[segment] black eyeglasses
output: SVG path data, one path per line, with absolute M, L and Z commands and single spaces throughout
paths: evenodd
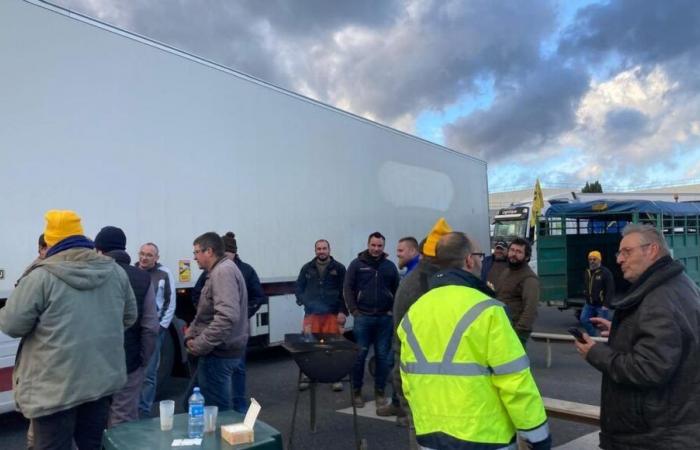
M 471 253 L 471 256 L 475 256 L 483 260 L 485 256 L 485 253 L 479 252 L 475 252 Z
M 637 248 L 643 248 L 648 246 L 652 244 L 650 243 L 645 243 L 647 244 L 642 244 L 638 246 L 632 247 L 620 248 L 618 252 L 614 253 L 616 257 L 622 256 L 626 258 L 627 257 L 631 254 L 632 250 L 636 249 Z

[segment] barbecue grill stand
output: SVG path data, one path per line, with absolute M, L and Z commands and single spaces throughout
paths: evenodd
M 283 347 L 290 352 L 300 369 L 296 387 L 296 393 L 288 443 L 288 449 L 293 450 L 293 441 L 299 398 L 301 393 L 298 389 L 298 384 L 302 379 L 302 375 L 306 375 L 309 379 L 310 417 L 310 428 L 312 433 L 316 433 L 316 385 L 347 381 L 350 385 L 349 393 L 353 411 L 353 427 L 356 450 L 363 450 L 367 448 L 366 440 L 359 438 L 356 407 L 352 401 L 352 393 L 350 373 L 358 349 L 355 344 L 337 335 L 313 334 L 314 335 L 286 334 Z

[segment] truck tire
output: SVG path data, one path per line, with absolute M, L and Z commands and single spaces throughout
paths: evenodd
M 167 379 L 173 372 L 175 360 L 175 348 L 172 334 L 168 331 L 163 337 L 163 342 L 161 348 L 159 366 L 157 376 L 157 384 L 158 388 L 164 385 Z

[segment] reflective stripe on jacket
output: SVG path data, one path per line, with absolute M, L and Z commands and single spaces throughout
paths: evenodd
M 548 438 L 549 432 L 543 403 L 529 368 L 529 361 L 501 303 L 476 289 L 461 285 L 448 285 L 435 288 L 424 295 L 412 306 L 402 321 L 397 331 L 401 346 L 401 369 L 402 385 L 412 412 L 419 443 L 428 448 L 449 441 L 460 448 L 504 448 L 509 448 L 514 442 L 516 430 L 525 439 L 531 442 L 538 442 Z

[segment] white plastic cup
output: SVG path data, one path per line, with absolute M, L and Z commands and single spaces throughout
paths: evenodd
M 174 414 L 175 404 L 174 400 L 162 400 L 159 404 L 160 418 L 160 422 L 161 430 L 164 431 L 172 430 L 173 426 L 173 420 Z
M 218 406 L 206 406 L 204 409 L 204 433 L 211 432 L 216 432 L 216 427 L 218 412 Z

